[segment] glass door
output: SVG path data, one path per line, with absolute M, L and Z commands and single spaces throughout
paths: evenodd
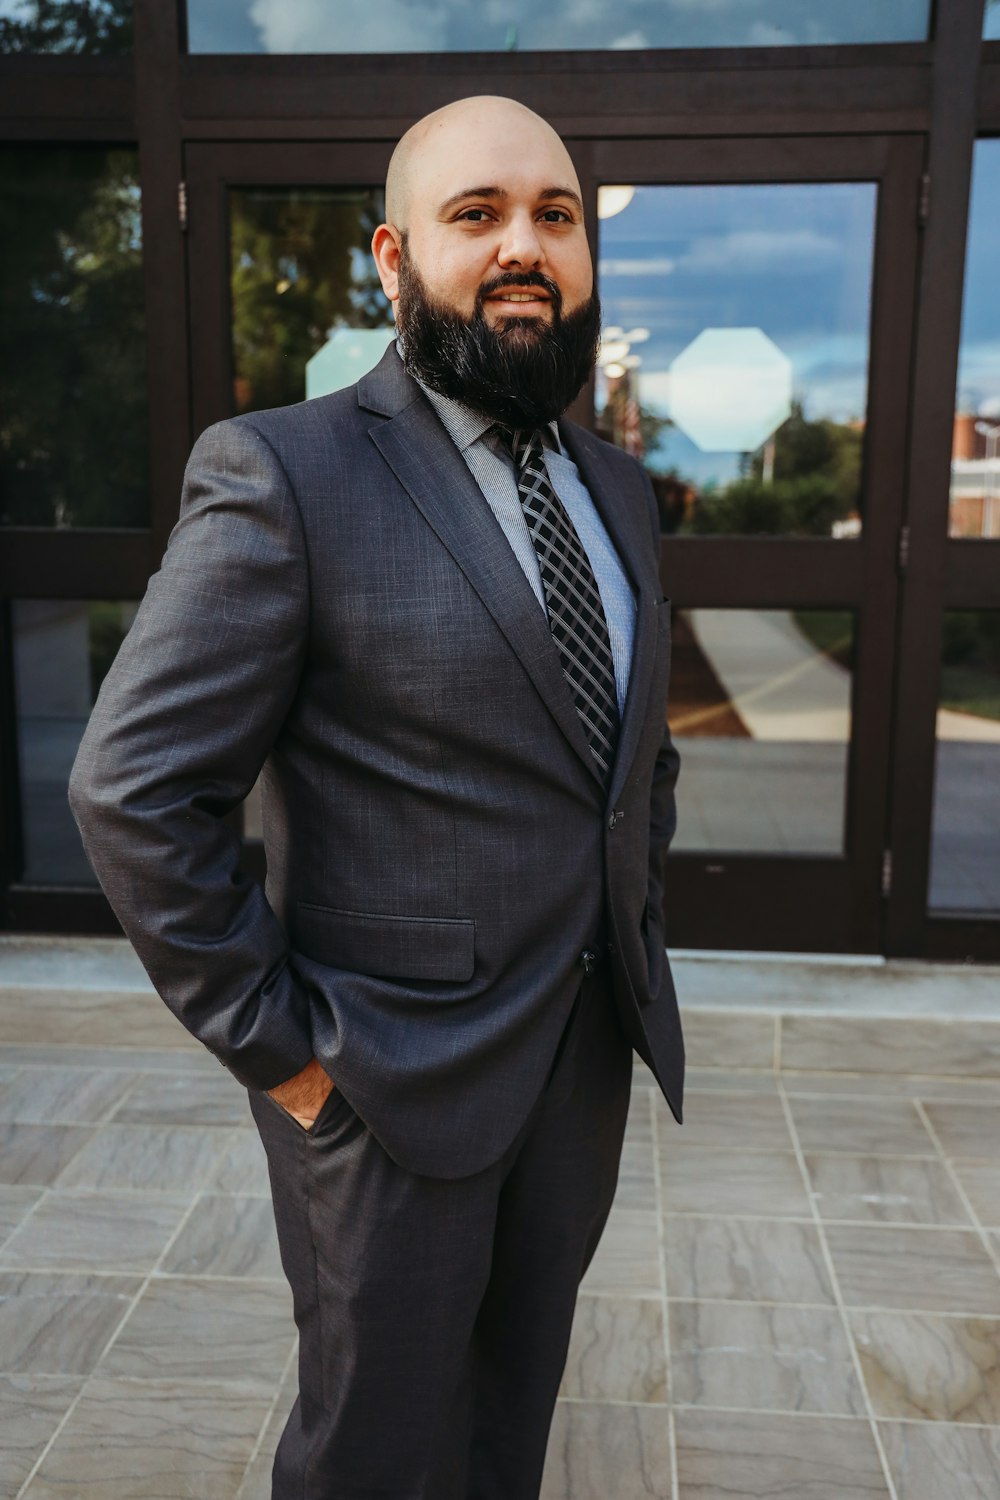
M 905 140 L 872 139 L 601 142 L 592 152 L 604 337 L 595 390 L 596 429 L 647 466 L 660 506 L 663 590 L 673 599 L 673 673 L 669 719 L 682 756 L 678 830 L 669 866 L 666 905 L 668 940 L 688 946 L 878 952 L 881 946 L 887 785 L 898 560 L 904 497 L 905 406 L 917 241 L 919 150 Z
M 683 757 L 677 838 L 669 865 L 666 911 L 669 942 L 689 947 L 878 951 L 881 945 L 882 880 L 909 347 L 916 254 L 919 146 L 903 139 L 577 142 L 573 146 L 590 206 L 606 330 L 592 398 L 574 413 L 647 465 L 660 507 L 664 589 L 673 599 L 674 656 L 670 721 Z M 302 399 L 350 383 L 378 360 L 393 327 L 368 252 L 391 144 L 360 145 L 197 145 L 187 155 L 195 431 L 224 416 Z M 244 812 L 250 845 L 260 827 L 252 797 Z

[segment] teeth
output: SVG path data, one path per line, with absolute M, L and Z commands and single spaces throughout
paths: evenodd
M 516 302 L 522 302 L 540 300 L 538 294 L 532 293 L 511 293 L 507 294 L 502 294 L 501 300 Z

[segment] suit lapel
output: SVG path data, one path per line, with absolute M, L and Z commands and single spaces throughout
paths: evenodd
M 657 601 L 660 596 L 657 561 L 652 551 L 645 507 L 624 504 L 621 479 L 615 471 L 613 456 L 605 452 L 605 444 L 575 424 L 561 422 L 560 434 L 582 477 L 636 591 L 636 621 L 628 688 L 609 793 L 609 805 L 616 804 L 634 758 L 644 720 L 655 658 L 657 633 Z
M 459 453 L 446 434 L 431 407 L 421 397 L 387 420 L 372 427 L 370 436 L 404 488 L 473 587 L 514 650 L 556 722 L 598 785 L 601 779 L 562 669 L 546 618 L 502 530 Z

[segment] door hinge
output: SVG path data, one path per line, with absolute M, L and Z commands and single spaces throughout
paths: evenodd
M 908 524 L 902 524 L 899 530 L 897 553 L 897 571 L 900 576 L 905 576 L 907 572 L 910 552 L 910 528 Z
M 177 200 L 179 225 L 182 232 L 188 230 L 188 198 L 186 181 L 182 180 L 178 184 Z
M 919 227 L 924 228 L 929 220 L 931 184 L 930 172 L 923 172 L 919 181 L 919 192 L 917 222 Z
M 881 873 L 881 894 L 884 898 L 891 895 L 893 867 L 893 855 L 890 849 L 883 850 Z

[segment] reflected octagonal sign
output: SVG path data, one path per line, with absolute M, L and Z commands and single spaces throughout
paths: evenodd
M 789 359 L 760 328 L 706 328 L 676 356 L 670 367 L 670 417 L 704 452 L 755 451 L 791 413 L 792 367 Z

